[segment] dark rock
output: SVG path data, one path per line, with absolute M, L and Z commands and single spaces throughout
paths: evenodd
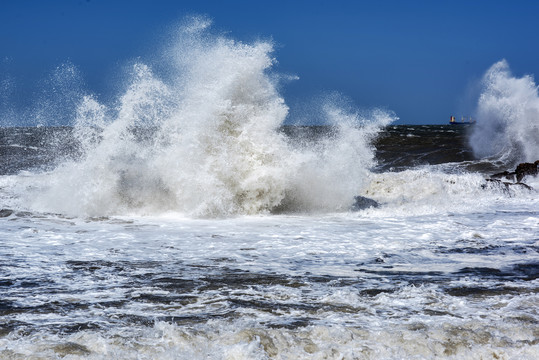
M 506 171 L 492 175 L 487 181 L 498 183 L 505 186 L 507 188 L 514 185 L 524 187 L 530 190 L 534 190 L 529 185 L 522 183 L 523 178 L 528 175 L 532 176 L 536 176 L 539 172 L 539 159 L 533 163 L 523 163 L 519 164 L 513 172 Z M 504 179 L 510 182 L 503 181 Z
M 520 181 L 527 175 L 529 175 L 534 176 L 538 174 L 539 159 L 533 163 L 523 163 L 519 164 L 515 170 L 517 183 L 518 182 L 522 182 Z
M 534 189 L 530 186 L 524 183 L 518 182 L 519 183 L 509 182 L 505 182 L 498 179 L 486 179 L 486 181 L 495 183 L 504 186 L 508 189 L 512 186 L 517 186 L 526 188 L 528 190 L 532 190 Z
M 502 179 L 506 179 L 514 182 L 515 180 L 516 173 L 514 172 L 504 171 L 504 172 L 491 175 L 490 178 L 491 179 L 495 179 L 499 180 Z
M 7 217 L 8 217 L 13 214 L 13 210 L 7 209 L 1 209 L 0 212 L 0 218 Z
M 357 211 L 373 207 L 376 208 L 380 206 L 380 204 L 376 201 L 372 199 L 361 196 L 355 196 L 354 199 L 354 203 L 351 208 L 352 211 Z

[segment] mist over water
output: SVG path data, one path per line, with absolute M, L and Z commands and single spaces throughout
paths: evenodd
M 194 216 L 224 216 L 234 214 L 255 214 L 273 211 L 334 211 L 348 208 L 361 189 L 369 168 L 375 163 L 371 142 L 379 129 L 394 119 L 392 114 L 382 111 L 371 111 L 368 118 L 353 111 L 346 111 L 330 101 L 320 106 L 320 117 L 334 129 L 332 135 L 315 146 L 304 146 L 292 143 L 278 130 L 288 116 L 288 108 L 277 90 L 279 77 L 271 70 L 274 63 L 272 43 L 263 41 L 248 44 L 211 34 L 208 20 L 196 18 L 179 29 L 173 42 L 166 50 L 167 63 L 158 65 L 167 78 L 163 80 L 146 64 L 140 62 L 133 65 L 130 83 L 115 107 L 106 106 L 90 95 L 84 96 L 77 110 L 73 129 L 83 155 L 61 165 L 51 173 L 43 174 L 40 184 L 28 197 L 34 210 L 93 216 L 132 213 L 148 214 L 171 211 Z
M 527 75 L 519 78 L 512 75 L 508 64 L 504 59 L 493 65 L 485 74 L 482 80 L 483 89 L 478 101 L 477 110 L 477 122 L 474 126 L 470 139 L 470 144 L 478 157 L 489 157 L 509 163 L 528 161 L 532 162 L 539 159 L 539 96 L 537 87 L 532 76 Z

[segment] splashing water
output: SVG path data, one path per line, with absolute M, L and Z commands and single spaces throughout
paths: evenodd
M 534 161 L 539 159 L 539 97 L 536 84 L 531 76 L 525 76 L 521 78 L 514 77 L 511 73 L 507 62 L 502 60 L 492 66 L 483 77 L 483 91 L 479 99 L 477 111 L 477 121 L 470 138 L 470 143 L 477 157 L 489 157 L 509 163 L 524 161 Z
M 118 108 L 108 108 L 92 96 L 85 96 L 77 111 L 74 133 L 81 146 L 83 155 L 75 161 L 66 162 L 53 171 L 43 175 L 42 185 L 30 192 L 28 198 L 33 210 L 92 216 L 132 213 L 146 214 L 172 211 L 194 216 L 223 216 L 235 214 L 252 214 L 276 210 L 293 211 L 340 210 L 350 205 L 374 162 L 370 143 L 380 127 L 392 121 L 395 117 L 383 111 L 373 111 L 369 118 L 340 109 L 329 103 L 323 106 L 324 115 L 334 128 L 333 136 L 313 146 L 293 145 L 279 129 L 288 114 L 288 108 L 276 89 L 275 79 L 269 72 L 275 61 L 271 42 L 247 44 L 208 34 L 208 23 L 200 20 L 183 27 L 169 53 L 170 67 L 168 83 L 159 79 L 148 65 L 141 63 L 134 64 L 131 84 L 120 98 Z

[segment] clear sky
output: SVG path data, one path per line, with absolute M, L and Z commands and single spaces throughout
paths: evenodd
M 406 1 L 388 0 L 366 1 L 311 1 L 199 0 L 0 0 L 0 111 L 8 105 L 21 108 L 37 97 L 40 86 L 55 67 L 70 61 L 78 68 L 87 88 L 97 94 L 113 94 L 118 70 L 129 61 L 150 56 L 157 47 L 166 44 L 171 28 L 187 15 L 200 14 L 212 18 L 215 29 L 226 32 L 230 37 L 247 42 L 259 39 L 272 39 L 276 45 L 276 71 L 299 76 L 300 80 L 287 84 L 282 90 L 285 101 L 291 102 L 327 91 L 337 91 L 349 97 L 359 107 L 380 107 L 393 110 L 400 119 L 398 123 L 415 124 L 446 124 L 451 114 L 463 115 L 471 109 L 473 85 L 492 64 L 505 57 L 515 75 L 539 74 L 539 1 L 470 1 Z

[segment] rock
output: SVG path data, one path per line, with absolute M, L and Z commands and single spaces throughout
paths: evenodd
M 1 209 L 0 212 L 0 218 L 7 217 L 8 217 L 13 214 L 13 210 L 7 209 Z
M 519 164 L 515 170 L 516 178 L 517 182 L 520 183 L 523 178 L 527 175 L 529 175 L 534 176 L 538 174 L 539 159 L 533 163 L 523 163 Z
M 514 182 L 515 180 L 516 173 L 514 172 L 504 171 L 504 172 L 491 175 L 490 178 L 490 179 L 494 179 L 499 180 L 504 179 L 509 180 Z
M 516 183 L 512 182 L 505 182 L 498 179 L 486 179 L 486 181 L 495 183 L 501 185 L 505 186 L 505 188 L 509 189 L 509 187 L 513 186 L 517 186 L 526 188 L 528 190 L 532 190 L 534 189 L 530 186 L 524 183 L 520 182 Z M 487 186 L 485 185 L 481 186 L 484 188 Z
M 380 204 L 376 201 L 372 199 L 361 196 L 355 196 L 354 199 L 354 203 L 351 208 L 352 211 L 357 211 L 373 207 L 376 208 L 380 206 Z
M 491 175 L 488 181 L 499 183 L 505 185 L 506 188 L 513 185 L 521 186 L 526 188 L 532 191 L 532 188 L 526 184 L 522 183 L 523 178 L 528 175 L 533 176 L 537 175 L 539 172 L 539 159 L 533 163 L 523 163 L 519 164 L 513 172 L 506 171 L 499 173 Z M 509 180 L 509 182 L 501 180 Z

